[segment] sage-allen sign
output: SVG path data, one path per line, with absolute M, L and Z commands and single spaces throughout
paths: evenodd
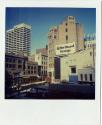
M 75 52 L 75 43 L 70 43 L 66 44 L 56 45 L 56 49 L 55 47 L 56 51 L 56 55 L 67 55 Z

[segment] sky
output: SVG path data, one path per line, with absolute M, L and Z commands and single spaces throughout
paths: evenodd
M 19 8 L 15 7 L 16 8 L 6 8 L 6 30 L 13 28 L 13 26 L 21 23 L 25 23 L 29 25 L 31 25 L 32 29 L 31 34 L 31 53 L 33 53 L 37 50 L 36 49 L 45 47 L 47 43 L 47 35 L 50 27 L 51 28 L 53 26 L 58 26 L 63 20 L 66 16 L 75 16 L 76 20 L 76 22 L 78 22 L 82 24 L 84 28 L 84 34 L 91 34 L 96 33 L 96 9 L 94 8 L 21 8 L 23 7 Z

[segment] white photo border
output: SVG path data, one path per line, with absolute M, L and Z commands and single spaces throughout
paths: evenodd
M 0 107 L 1 119 L 0 123 L 1 123 L 5 125 L 11 125 L 15 124 L 16 125 L 29 125 L 27 124 L 34 125 L 84 125 L 100 125 L 100 96 L 101 98 L 100 92 L 101 82 L 100 84 L 101 79 L 100 75 L 101 71 L 100 63 L 101 59 L 101 12 L 101 1 L 91 0 L 86 1 L 78 0 L 62 0 L 58 1 L 58 0 L 53 1 L 45 0 L 41 1 L 35 0 L 30 1 L 24 0 L 18 0 L 12 1 L 8 0 L 3 0 L 2 4 L 0 5 L 1 15 L 0 13 L 1 18 L 0 31 L 1 37 L 0 50 L 0 70 L 2 71 L 0 81 L 1 81 L 0 88 L 0 93 L 1 103 Z M 96 70 L 95 72 L 96 76 L 96 80 L 95 85 L 96 83 L 95 90 L 95 100 L 34 100 L 36 99 L 30 100 L 29 99 L 23 100 L 5 100 L 5 94 L 4 96 L 5 90 L 4 91 L 5 83 L 5 59 L 4 61 L 5 55 L 5 13 L 6 7 L 62 7 L 83 8 L 96 8 Z

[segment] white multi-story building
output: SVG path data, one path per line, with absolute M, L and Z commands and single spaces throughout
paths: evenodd
M 31 40 L 31 26 L 27 25 L 23 23 L 18 25 L 17 25 L 13 27 L 13 28 L 6 31 L 6 53 L 9 53 L 22 54 L 22 53 L 26 55 L 30 55 L 30 50 L 31 46 L 30 48 Z

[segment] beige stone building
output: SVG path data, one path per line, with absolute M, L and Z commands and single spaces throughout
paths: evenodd
M 64 46 L 69 45 L 71 46 L 70 48 L 70 50 L 66 50 L 70 53 L 67 53 L 67 55 L 74 52 L 81 50 L 85 49 L 84 48 L 84 35 L 83 26 L 80 24 L 76 22 L 75 17 L 71 16 L 66 17 L 58 26 L 55 26 L 50 29 L 49 28 L 48 37 L 48 72 L 52 79 L 53 82 L 54 80 L 54 58 L 56 55 L 56 46 L 60 45 Z M 72 49 L 76 50 L 71 52 L 71 48 L 72 46 Z M 66 51 L 65 49 L 64 51 Z M 74 45 L 71 45 L 72 44 Z
M 41 66 L 41 76 L 43 80 L 47 77 L 47 73 L 48 59 L 48 48 L 47 47 L 45 48 L 41 48 L 36 50 L 36 54 L 34 55 L 35 61 L 39 64 L 37 65 Z

